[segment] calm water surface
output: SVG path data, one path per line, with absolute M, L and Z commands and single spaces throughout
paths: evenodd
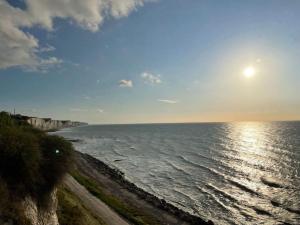
M 97 125 L 66 129 L 56 133 L 69 138 L 77 138 L 83 141 L 75 144 L 76 149 L 93 156 L 124 172 L 127 179 L 149 192 L 156 195 L 189 212 L 206 219 L 210 219 L 219 224 L 300 224 L 300 122 L 247 122 L 241 123 L 182 124 L 128 125 Z

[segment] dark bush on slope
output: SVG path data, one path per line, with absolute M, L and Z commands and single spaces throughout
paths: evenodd
M 5 182 L 6 182 L 8 186 L 14 188 L 17 193 L 33 193 L 36 191 L 40 178 L 39 169 L 41 158 L 41 154 L 37 137 L 30 133 L 24 132 L 23 130 L 16 127 L 8 127 L 0 129 L 0 175 Z
M 46 189 L 49 188 L 51 189 L 60 182 L 64 174 L 69 170 L 72 163 L 73 156 L 72 152 L 73 152 L 72 144 L 61 137 L 57 136 L 51 136 L 47 135 L 41 138 L 40 145 L 41 153 L 43 157 L 41 163 L 40 168 L 40 172 L 43 177 L 44 181 L 44 186 Z
M 47 135 L 47 134 L 34 128 L 25 122 L 13 118 L 8 114 L 2 111 L 0 114 L 0 179 L 10 192 L 14 192 L 14 195 L 21 198 L 27 195 L 30 195 L 38 200 L 43 199 L 43 195 L 47 195 L 58 183 L 71 166 L 73 148 L 69 142 L 60 137 Z M 0 196 L 1 198 L 5 196 Z

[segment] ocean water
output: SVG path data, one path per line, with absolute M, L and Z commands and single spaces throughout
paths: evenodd
M 300 122 L 244 122 L 240 123 L 161 124 L 135 125 L 98 125 L 73 128 L 63 130 L 56 133 L 67 138 L 78 139 L 83 141 L 74 143 L 77 150 L 91 155 L 124 172 L 126 178 L 145 190 L 173 204 L 182 209 L 205 219 L 210 219 L 217 224 L 300 224 Z

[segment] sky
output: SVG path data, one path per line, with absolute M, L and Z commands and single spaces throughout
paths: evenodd
M 97 124 L 114 123 L 146 123 L 201 122 L 271 120 L 300 120 L 300 76 L 299 72 L 300 44 L 300 0 L 243 0 L 228 0 L 224 1 L 210 0 L 71 0 L 67 1 L 57 0 L 0 0 L 0 110 L 11 111 L 27 115 L 81 121 Z M 243 71 L 248 68 L 254 70 L 253 76 L 247 77 Z

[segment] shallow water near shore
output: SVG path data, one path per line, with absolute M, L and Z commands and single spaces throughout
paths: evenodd
M 98 125 L 78 127 L 61 130 L 55 133 L 70 139 L 77 139 L 82 140 L 74 143 L 76 149 L 93 156 L 125 173 L 126 178 L 145 190 L 169 202 L 182 209 L 207 220 L 211 220 L 218 224 L 284 224 L 300 224 L 300 122 L 244 122 L 238 123 L 167 124 L 129 125 Z

